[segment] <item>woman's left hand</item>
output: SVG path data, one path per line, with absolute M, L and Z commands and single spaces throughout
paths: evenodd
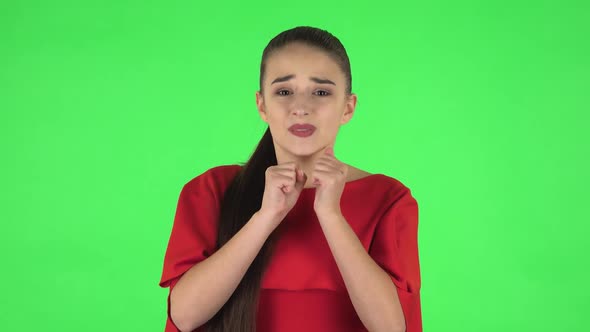
M 319 158 L 315 163 L 312 175 L 316 189 L 314 205 L 314 209 L 317 216 L 332 215 L 341 215 L 340 202 L 341 197 L 347 176 L 348 169 L 347 165 L 336 159 L 334 155 L 333 146 L 328 146 L 324 151 L 324 155 Z

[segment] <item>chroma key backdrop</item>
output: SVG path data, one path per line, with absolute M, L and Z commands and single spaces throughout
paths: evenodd
M 419 205 L 419 246 L 421 277 L 421 306 L 424 332 L 590 331 L 589 215 L 590 5 L 588 1 L 309 1 L 33 1 L 0 2 L 0 123 L 1 167 L 0 252 L 2 256 L 0 326 L 1 331 L 164 331 L 168 290 L 158 286 L 181 186 L 213 166 L 246 162 L 266 128 L 255 106 L 262 50 L 273 36 L 294 26 L 307 25 L 328 30 L 342 41 L 351 59 L 353 90 L 359 98 L 353 119 L 341 128 L 335 152 L 339 159 L 366 171 L 395 177 L 410 188 Z

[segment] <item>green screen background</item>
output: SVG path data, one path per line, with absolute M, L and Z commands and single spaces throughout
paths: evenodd
M 187 182 L 210 167 L 246 161 L 266 128 L 255 108 L 260 56 L 267 42 L 279 32 L 298 25 L 314 25 L 332 31 L 346 46 L 352 63 L 353 91 L 360 97 L 353 120 L 341 129 L 335 150 L 337 158 L 365 170 L 395 177 L 411 188 L 420 208 L 419 238 L 422 279 L 422 312 L 425 331 L 589 331 L 589 289 L 588 192 L 590 9 L 587 1 L 435 1 L 415 2 L 273 1 L 204 3 L 193 1 L 55 1 L 0 2 L 0 119 L 2 158 L 2 187 L 0 251 L 2 256 L 0 329 L 7 331 L 164 331 L 167 289 L 157 287 L 180 188 Z

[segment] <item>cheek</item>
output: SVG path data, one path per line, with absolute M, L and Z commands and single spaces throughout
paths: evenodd
M 274 99 L 267 101 L 266 106 L 267 104 L 267 110 L 271 113 L 284 113 L 286 109 L 287 111 L 289 108 L 289 103 L 284 100 L 281 100 Z

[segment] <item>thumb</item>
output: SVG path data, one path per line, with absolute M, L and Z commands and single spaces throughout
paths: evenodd
M 330 145 L 325 149 L 325 153 L 333 157 L 335 157 L 334 150 L 332 145 Z
M 302 170 L 298 169 L 297 171 L 296 178 L 295 188 L 297 191 L 301 191 L 307 180 L 307 176 Z

